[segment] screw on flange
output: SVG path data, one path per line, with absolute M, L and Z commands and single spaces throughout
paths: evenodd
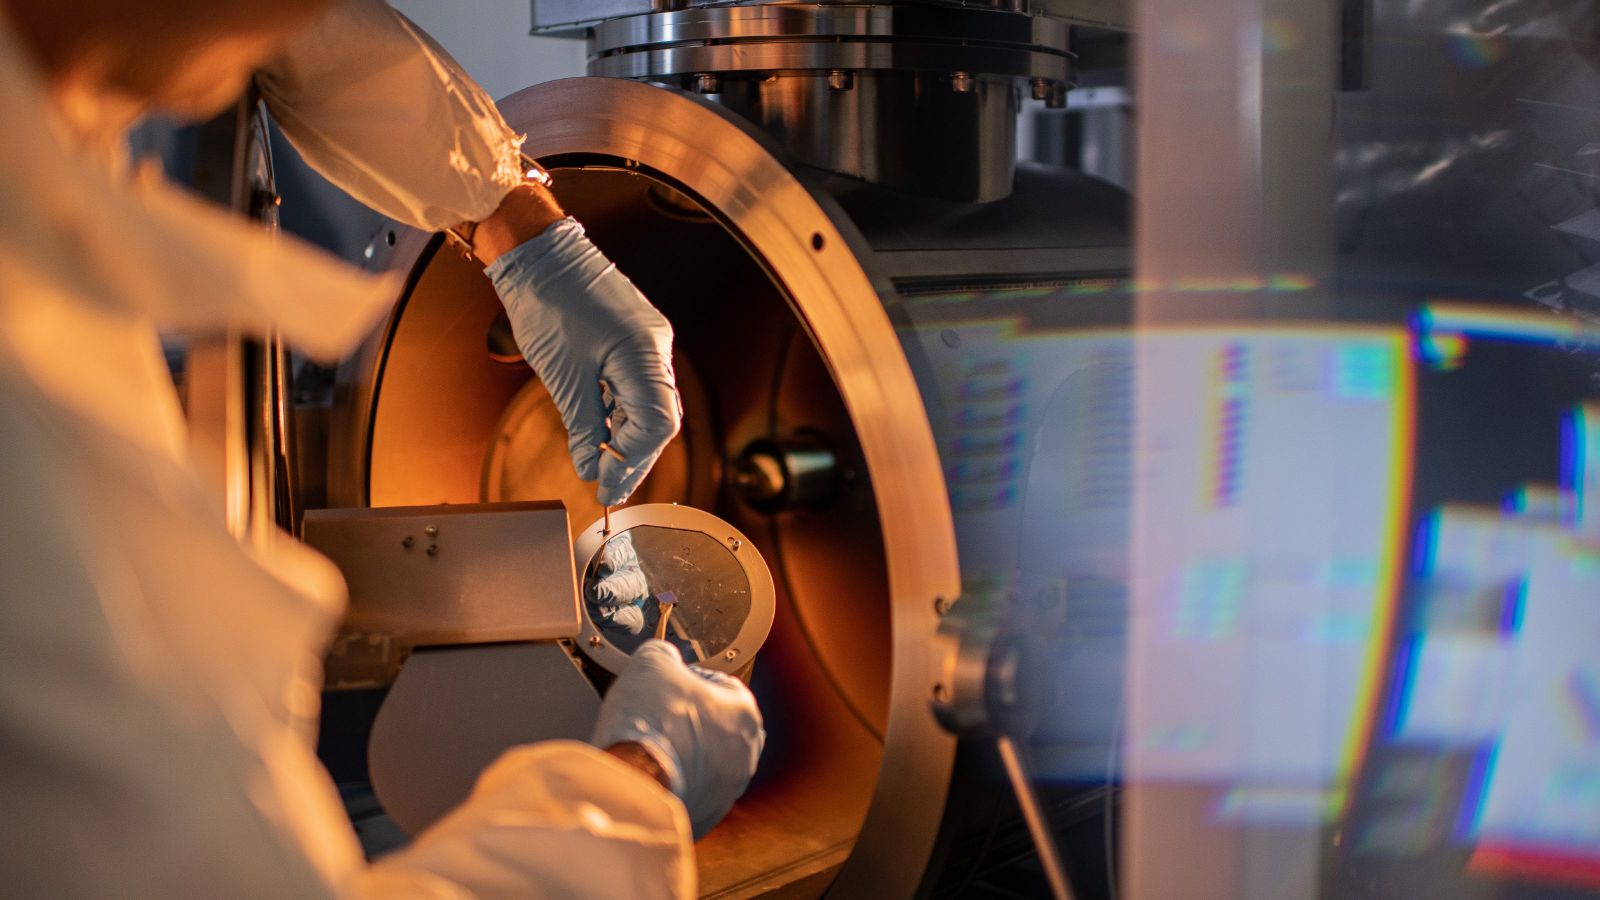
M 722 82 L 721 77 L 713 73 L 697 73 L 691 79 L 692 88 L 695 92 L 703 94 L 713 94 L 720 93 L 722 89 Z
M 944 616 L 948 614 L 952 607 L 951 601 L 943 597 L 937 597 L 934 602 L 934 609 L 937 615 Z
M 737 658 L 738 654 L 738 649 L 729 649 L 724 655 L 725 660 L 730 662 Z
M 413 547 L 415 543 L 414 536 L 407 535 L 402 539 L 401 544 L 403 548 L 409 549 Z
M 436 544 L 430 544 L 426 550 L 427 555 L 431 557 L 436 556 L 440 550 Z
M 974 84 L 973 76 L 969 73 L 959 71 L 951 73 L 950 77 L 952 90 L 957 93 L 968 93 L 972 91 Z
M 1033 78 L 1031 82 L 1031 95 L 1033 99 L 1045 101 L 1047 108 L 1054 109 L 1064 108 L 1066 104 L 1067 84 L 1061 81 L 1047 78 Z
M 602 643 L 602 639 L 597 635 L 591 635 L 588 639 L 588 645 L 592 647 L 599 647 Z
M 742 546 L 742 541 L 732 537 L 728 537 L 727 542 L 731 550 L 738 551 Z
M 438 528 L 436 525 L 430 524 L 425 526 L 424 531 L 426 535 L 433 536 L 438 533 Z
M 831 90 L 840 92 L 853 90 L 854 85 L 854 73 L 850 71 L 841 69 L 832 69 L 827 76 L 827 84 Z

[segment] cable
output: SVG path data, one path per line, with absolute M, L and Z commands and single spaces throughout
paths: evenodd
M 1118 891 L 1116 871 L 1115 832 L 1114 824 L 1117 792 L 1113 786 L 1114 776 L 1126 711 L 1126 699 L 1127 687 L 1125 684 L 1117 705 L 1117 712 L 1109 742 L 1106 765 L 1106 796 L 1103 820 L 1107 887 L 1110 900 L 1118 900 Z

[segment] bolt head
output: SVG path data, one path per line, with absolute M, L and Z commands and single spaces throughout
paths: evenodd
M 599 647 L 602 643 L 602 639 L 597 635 L 591 635 L 588 639 L 588 645 L 592 647 Z
M 736 551 L 742 547 L 742 541 L 735 538 L 728 537 L 727 542 L 731 550 Z
M 829 72 L 827 78 L 827 84 L 831 90 L 840 92 L 852 90 L 854 86 L 854 73 L 847 70 L 836 69 Z
M 724 654 L 724 658 L 730 662 L 737 658 L 739 652 L 735 649 L 730 649 Z
M 972 91 L 974 86 L 974 80 L 970 73 L 964 72 L 955 72 L 950 75 L 952 90 L 957 93 L 967 93 Z
M 432 536 L 438 534 L 438 526 L 431 524 L 425 526 L 424 530 L 425 534 Z
M 944 616 L 948 614 L 952 606 L 951 601 L 943 597 L 937 597 L 934 602 L 934 609 L 937 615 Z

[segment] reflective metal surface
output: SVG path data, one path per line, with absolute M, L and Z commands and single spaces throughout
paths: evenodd
M 588 29 L 591 74 L 670 84 L 713 97 L 764 127 L 802 163 L 922 195 L 986 203 L 1010 194 L 1015 161 L 1016 113 L 1024 95 L 1059 108 L 1071 83 L 1070 20 L 1024 4 L 858 3 L 744 3 L 732 5 L 656 4 L 633 13 L 612 8 L 610 17 Z M 575 10 L 536 8 L 535 22 L 571 23 Z
M 533 7 L 533 30 L 535 34 L 581 35 L 602 22 L 624 16 L 634 16 L 664 9 L 680 9 L 720 5 L 722 0 L 585 0 L 535 0 Z M 1127 0 L 944 0 L 940 5 L 950 7 L 998 9 L 1050 16 L 1073 23 L 1111 29 L 1128 29 L 1132 22 Z M 854 6 L 883 6 L 889 3 L 857 0 Z
M 795 70 L 859 69 L 925 71 L 959 74 L 987 73 L 1064 80 L 1070 67 L 1065 52 L 1043 53 L 1027 49 L 985 46 L 965 47 L 905 40 L 882 43 L 868 41 L 820 42 L 815 44 L 784 41 L 751 44 L 711 44 L 701 47 L 640 48 L 598 58 L 590 67 L 596 74 L 618 77 L 659 79 L 663 76 L 696 74 L 702 72 L 759 74 Z
M 963 89 L 949 72 L 954 65 L 974 62 L 946 60 L 932 72 L 889 71 L 891 59 L 839 59 L 815 72 L 787 72 L 756 79 L 725 79 L 719 90 L 720 101 L 775 136 L 797 160 L 817 167 L 908 191 L 958 198 L 998 199 L 1012 192 L 1016 154 L 1014 125 L 1020 101 L 1013 77 L 998 75 L 966 75 Z M 835 74 L 851 67 L 871 70 L 853 73 L 848 89 L 835 88 Z
M 636 647 L 655 633 L 668 604 L 674 605 L 664 638 L 678 647 L 687 663 L 733 674 L 748 669 L 771 630 L 774 614 L 773 578 L 757 547 L 746 535 L 716 516 L 694 508 L 669 503 L 628 506 L 611 513 L 608 532 L 600 520 L 583 529 L 573 544 L 574 565 L 578 567 L 583 620 L 577 644 L 584 655 L 612 673 L 620 673 Z
M 761 47 L 776 39 L 796 39 L 821 43 L 825 37 L 844 44 L 891 37 L 900 41 L 956 42 L 1036 52 L 1046 57 L 1063 57 L 1068 28 L 1065 22 L 1006 10 L 902 4 L 837 5 L 815 4 L 758 4 L 728 7 L 701 8 L 611 19 L 594 27 L 592 50 L 603 59 L 654 47 L 700 43 L 704 45 L 750 42 Z M 738 68 L 759 69 L 758 57 Z
M 580 626 L 574 571 L 568 550 L 569 532 L 567 513 L 559 502 L 532 502 L 367 509 L 310 510 L 305 516 L 304 539 L 338 565 L 349 588 L 349 605 L 325 662 L 326 689 L 381 687 L 391 682 L 415 647 L 571 638 Z
M 783 440 L 763 440 L 750 444 L 740 455 L 732 475 L 733 488 L 744 501 L 759 511 L 769 513 L 798 509 L 823 509 L 835 502 L 839 494 L 838 458 L 826 441 L 816 434 L 800 433 Z

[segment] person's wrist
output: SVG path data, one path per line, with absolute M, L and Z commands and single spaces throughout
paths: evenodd
M 670 779 L 666 770 L 653 754 L 648 751 L 643 744 L 629 741 L 612 745 L 605 748 L 605 752 L 638 769 L 653 778 L 664 788 L 671 791 Z
M 507 193 L 494 213 L 477 223 L 470 233 L 473 252 L 485 265 L 490 265 L 505 253 L 538 236 L 565 217 L 565 213 L 548 188 L 534 182 L 525 182 L 514 187 Z

